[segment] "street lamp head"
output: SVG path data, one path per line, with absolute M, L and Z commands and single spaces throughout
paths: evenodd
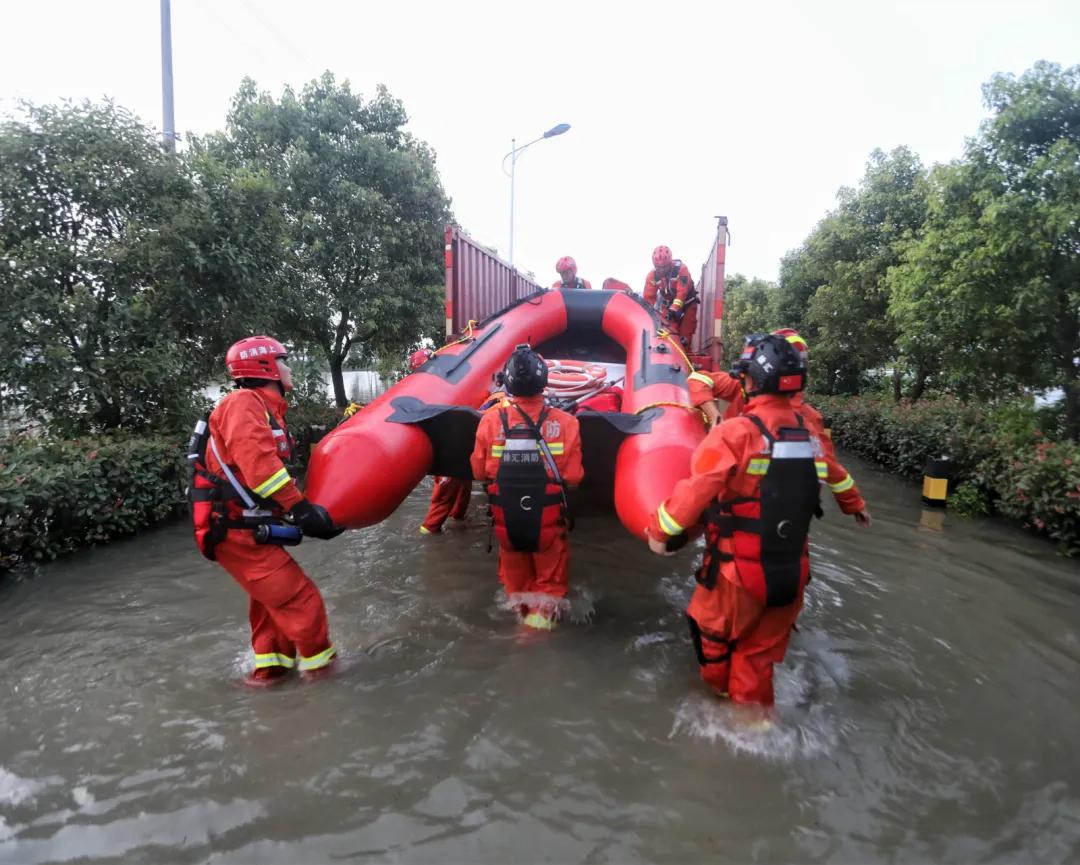
M 548 130 L 543 135 L 544 139 L 563 134 L 570 129 L 570 124 L 566 123 L 561 123 Z

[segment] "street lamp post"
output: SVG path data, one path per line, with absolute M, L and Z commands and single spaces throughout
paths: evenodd
M 502 164 L 504 173 L 508 173 L 511 181 L 510 208 L 509 262 L 513 266 L 514 258 L 514 220 L 515 198 L 515 167 L 518 154 L 525 150 L 529 146 L 542 140 L 563 134 L 570 129 L 570 124 L 561 123 L 548 130 L 541 136 L 518 147 L 516 146 L 516 139 L 512 139 L 512 150 L 503 157 Z M 511 161 L 510 171 L 506 172 L 505 164 L 508 157 Z

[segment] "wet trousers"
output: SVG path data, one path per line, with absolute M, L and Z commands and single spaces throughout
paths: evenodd
M 570 557 L 569 544 L 565 535 L 558 535 L 548 549 L 535 553 L 512 552 L 499 548 L 498 575 L 508 597 L 516 595 L 545 595 L 557 600 L 566 596 L 568 589 L 568 572 Z M 529 603 L 530 608 L 538 605 Z
M 804 602 L 802 590 L 794 603 L 783 607 L 767 607 L 734 582 L 721 576 L 712 590 L 697 584 L 686 613 L 700 666 L 701 677 L 713 689 L 739 703 L 774 704 L 773 665 L 783 660 L 792 629 Z
M 471 497 L 472 481 L 451 477 L 436 477 L 428 511 L 422 525 L 431 533 L 438 533 L 448 516 L 460 521 L 466 517 Z
M 249 615 L 256 670 L 275 668 L 281 671 L 295 667 L 298 654 L 300 670 L 314 670 L 328 665 L 336 653 L 329 639 L 326 610 L 318 589 L 291 556 L 279 545 L 255 545 L 251 531 L 229 530 L 227 539 L 218 544 L 215 552 L 217 561 L 249 595 Z

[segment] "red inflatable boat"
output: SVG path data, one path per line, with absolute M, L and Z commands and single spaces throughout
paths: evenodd
M 500 370 L 516 344 L 528 342 L 546 358 L 625 365 L 621 412 L 580 411 L 585 477 L 582 487 L 612 486 L 617 514 L 630 533 L 642 537 L 649 518 L 679 479 L 689 474 L 690 456 L 705 434 L 701 414 L 690 406 L 686 384 L 690 365 L 675 339 L 658 330 L 657 316 L 634 295 L 619 291 L 543 289 L 521 299 L 469 329 L 463 338 L 439 350 L 430 360 L 325 437 L 313 451 L 308 474 L 307 495 L 327 508 L 337 524 L 357 528 L 375 524 L 391 514 L 426 474 L 471 478 L 469 459 L 480 414 L 474 409 L 489 395 L 493 374 Z

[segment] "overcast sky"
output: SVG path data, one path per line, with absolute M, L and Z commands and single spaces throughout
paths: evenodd
M 407 106 L 412 133 L 433 145 L 456 219 L 474 237 L 507 255 L 510 185 L 499 166 L 514 136 L 521 144 L 561 121 L 573 125 L 569 133 L 531 146 L 517 161 L 515 263 L 549 283 L 558 257 L 570 253 L 595 286 L 610 275 L 640 287 L 655 244 L 666 243 L 698 273 L 711 245 L 718 213 L 730 219 L 729 271 L 775 279 L 780 257 L 799 243 L 833 203 L 839 186 L 857 183 L 870 150 L 908 144 L 928 163 L 956 158 L 984 115 L 979 85 L 996 71 L 1021 72 L 1042 58 L 1069 65 L 1080 62 L 1080 1 L 1027 0 L 1023 2 L 671 2 L 345 2 L 341 0 L 172 0 L 176 121 L 180 131 L 205 132 L 222 126 L 230 99 L 245 74 L 276 95 L 286 83 L 300 86 L 327 68 L 367 96 L 382 82 Z M 155 0 L 30 0 L 0 4 L 0 111 L 11 112 L 17 99 L 112 98 L 161 128 L 159 1 Z

